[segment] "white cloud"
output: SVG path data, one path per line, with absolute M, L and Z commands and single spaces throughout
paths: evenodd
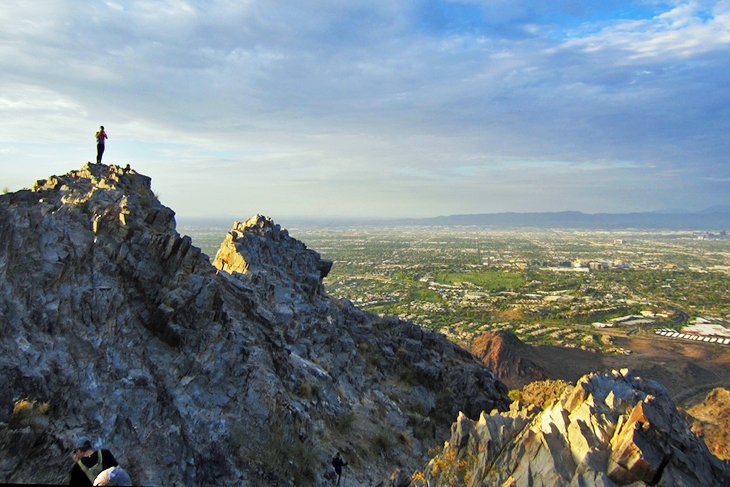
M 650 19 L 629 20 L 610 25 L 595 34 L 577 38 L 565 44 L 568 48 L 579 47 L 588 52 L 612 50 L 620 50 L 624 56 L 624 61 L 639 62 L 684 58 L 720 49 L 726 50 L 730 44 L 730 16 L 728 12 L 728 2 L 719 2 L 710 11 L 698 1 L 679 2 L 674 8 Z
M 0 21 L 9 27 L 0 32 L 0 137 L 17 155 L 45 134 L 44 144 L 79 141 L 63 162 L 76 157 L 100 123 L 110 130 L 108 157 L 139 164 L 162 188 L 167 201 L 180 213 L 217 210 L 217 203 L 246 202 L 285 211 L 313 211 L 326 201 L 340 200 L 333 210 L 355 215 L 371 204 L 367 194 L 383 191 L 378 203 L 392 212 L 453 212 L 474 211 L 493 194 L 515 206 L 550 206 L 550 188 L 566 188 L 566 173 L 605 198 L 599 201 L 588 192 L 572 188 L 571 203 L 617 205 L 599 184 L 621 185 L 611 171 L 646 183 L 652 175 L 693 166 L 712 167 L 718 178 L 726 177 L 728 115 L 727 72 L 730 38 L 728 2 L 679 2 L 660 14 L 629 20 L 625 17 L 581 20 L 588 14 L 561 1 L 557 7 L 533 2 L 456 2 L 481 8 L 483 15 L 461 30 L 423 27 L 420 10 L 402 2 L 242 2 L 226 1 L 39 2 L 30 10 L 25 2 L 7 1 L 0 4 Z M 542 18 L 552 13 L 571 16 L 568 24 Z M 35 151 L 35 162 L 54 152 L 49 148 Z M 428 192 L 439 193 L 438 205 L 429 201 Z M 0 154 L 0 169 L 11 159 Z M 639 170 L 653 164 L 657 172 Z M 246 180 L 246 192 L 236 185 Z M 40 163 L 31 170 L 48 168 Z

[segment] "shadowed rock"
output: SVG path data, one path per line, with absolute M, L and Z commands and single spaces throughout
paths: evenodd
M 73 437 L 82 432 L 112 450 L 137 484 L 152 485 L 325 485 L 332 451 L 341 451 L 349 461 L 348 479 L 364 486 L 398 468 L 415 468 L 426 450 L 446 436 L 450 422 L 460 409 L 476 416 L 481 409 L 507 408 L 506 389 L 478 360 L 443 337 L 408 322 L 372 315 L 327 295 L 320 283 L 331 265 L 264 216 L 235 224 L 223 243 L 213 266 L 206 255 L 175 230 L 174 212 L 160 203 L 151 190 L 151 179 L 130 169 L 91 163 L 76 171 L 37 182 L 33 189 L 0 195 L 0 391 L 0 482 L 65 483 L 70 468 L 67 453 Z

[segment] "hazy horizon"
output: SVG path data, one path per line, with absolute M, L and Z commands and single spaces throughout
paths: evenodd
M 14 191 L 53 174 L 63 174 L 95 159 L 94 132 L 102 124 L 110 135 L 103 162 L 129 165 L 151 178 L 162 202 L 186 218 L 224 213 L 329 219 L 416 218 L 461 214 L 579 211 L 586 213 L 628 213 L 680 207 L 692 211 L 730 203 L 730 91 L 730 4 L 729 0 L 582 2 L 492 1 L 471 0 L 262 2 L 202 1 L 37 1 L 30 9 L 26 1 L 10 0 L 0 3 L 0 67 L 0 187 Z
M 710 207 L 698 212 L 675 210 L 635 213 L 586 213 L 575 211 L 562 212 L 502 213 L 458 215 L 445 215 L 421 218 L 388 218 L 362 217 L 358 218 L 336 217 L 301 217 L 286 215 L 266 215 L 285 228 L 298 231 L 305 228 L 320 229 L 398 229 L 431 228 L 476 228 L 499 231 L 574 231 L 623 232 L 628 231 L 651 232 L 724 232 L 730 228 L 730 207 Z M 196 216 L 176 215 L 178 230 L 189 229 L 227 231 L 233 223 L 246 221 L 255 214 L 242 214 L 237 216 L 228 215 Z

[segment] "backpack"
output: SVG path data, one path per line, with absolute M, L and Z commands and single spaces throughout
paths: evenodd
M 77 460 L 77 464 L 88 478 L 93 483 L 96 478 L 103 470 L 103 455 L 101 450 L 97 450 L 97 463 L 91 467 L 87 467 L 82 461 L 82 459 Z

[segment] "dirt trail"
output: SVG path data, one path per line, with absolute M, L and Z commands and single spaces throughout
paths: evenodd
M 730 348 L 714 344 L 703 344 L 652 336 L 632 336 L 627 338 L 615 337 L 616 344 L 632 351 L 632 355 L 607 357 L 604 362 L 614 367 L 626 367 L 633 368 L 646 378 L 657 380 L 667 387 L 677 403 L 702 389 L 707 390 L 716 386 L 728 387 L 730 380 Z
M 614 336 L 615 345 L 633 352 L 629 355 L 606 355 L 575 349 L 556 347 L 535 347 L 532 360 L 546 370 L 551 377 L 574 381 L 583 374 L 593 371 L 627 368 L 635 370 L 639 376 L 658 381 L 664 385 L 678 404 L 686 407 L 700 401 L 709 390 L 719 386 L 730 388 L 730 348 L 714 344 L 703 344 L 643 335 L 633 335 L 628 337 Z

